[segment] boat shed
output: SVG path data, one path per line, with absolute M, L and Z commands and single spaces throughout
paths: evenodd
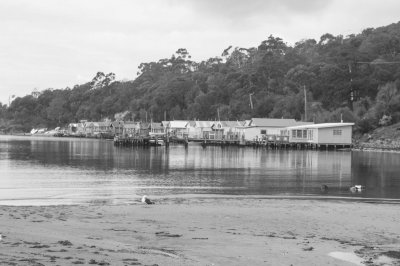
M 284 119 L 262 118 L 252 118 L 250 122 L 244 124 L 247 126 L 237 127 L 239 131 L 240 138 L 244 139 L 246 141 L 255 141 L 259 140 L 272 139 L 277 136 L 288 136 L 287 127 L 314 124 L 313 122 L 305 122 L 297 121 L 294 119 Z
M 319 123 L 321 124 L 303 125 L 290 127 L 286 128 L 289 130 L 289 143 L 310 144 L 314 144 L 320 146 L 351 146 L 352 142 L 352 127 L 355 123 Z
M 214 122 L 212 121 L 191 121 L 188 125 L 189 138 L 194 139 L 209 139 L 210 134 L 213 132 L 212 127 L 214 124 Z
M 183 139 L 188 137 L 188 129 L 189 121 L 175 120 L 171 121 L 169 121 L 169 132 L 171 135 L 172 136 Z

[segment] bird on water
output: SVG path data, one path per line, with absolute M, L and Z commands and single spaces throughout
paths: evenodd
M 142 202 L 143 203 L 150 204 L 154 204 L 156 203 L 152 201 L 145 195 L 144 195 L 141 200 Z

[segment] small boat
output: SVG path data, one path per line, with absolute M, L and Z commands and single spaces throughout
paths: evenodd
M 151 145 L 156 146 L 160 146 L 165 145 L 164 140 L 160 139 L 150 139 L 149 142 Z
M 359 185 L 355 185 L 351 187 L 350 186 L 350 191 L 354 193 L 356 192 L 360 192 L 365 189 L 365 186 Z

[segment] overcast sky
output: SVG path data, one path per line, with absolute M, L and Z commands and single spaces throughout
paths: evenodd
M 231 0 L 53 0 L 0 0 L 0 102 L 7 104 L 10 95 L 23 96 L 31 93 L 34 89 L 61 88 L 70 87 L 90 81 L 98 71 L 115 73 L 118 80 L 134 79 L 139 63 L 153 61 L 171 56 L 178 48 L 186 48 L 197 62 L 218 55 L 230 45 L 242 47 L 254 47 L 271 35 L 281 38 L 290 45 L 300 40 L 311 38 L 318 40 L 322 34 L 345 35 L 361 32 L 365 28 L 383 26 L 400 21 L 400 1 L 396 0 Z

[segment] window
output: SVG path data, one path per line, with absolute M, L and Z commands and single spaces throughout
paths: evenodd
M 313 130 L 308 130 L 308 140 L 313 140 Z
M 342 135 L 342 130 L 340 129 L 334 129 L 333 131 L 333 135 L 339 136 Z
M 265 134 L 263 135 L 267 134 L 267 130 L 262 130 L 261 129 L 260 134 Z

